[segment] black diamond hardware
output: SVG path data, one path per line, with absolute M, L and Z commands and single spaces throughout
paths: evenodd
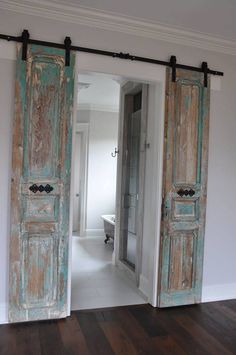
M 47 184 L 44 188 L 45 192 L 50 193 L 52 190 L 53 192 L 53 187 L 51 185 Z
M 182 189 L 180 189 L 177 193 L 178 195 L 182 197 L 185 193 L 186 192 Z
M 31 191 L 34 193 L 36 193 L 38 190 L 38 186 L 35 184 L 34 184 L 30 186 L 29 189 Z
M 39 191 L 41 193 L 45 191 L 47 193 L 51 193 L 49 192 L 53 191 L 54 188 L 52 186 L 48 184 L 44 186 L 43 185 L 39 185 L 39 186 L 35 184 L 34 184 L 30 186 L 29 189 L 31 191 L 34 193 L 35 193 Z
M 190 195 L 188 196 L 192 196 L 191 197 L 195 195 L 195 191 L 192 189 L 190 189 L 188 193 Z
M 41 184 L 38 188 L 39 191 L 42 192 L 44 191 L 44 186 L 42 185 Z
M 191 197 L 195 195 L 195 191 L 193 189 L 187 190 L 188 189 L 183 190 L 181 187 L 181 189 L 177 191 L 177 194 L 182 197 L 185 195 L 186 196 L 191 196 Z

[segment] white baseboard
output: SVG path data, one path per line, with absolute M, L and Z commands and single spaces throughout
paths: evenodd
M 209 286 L 203 286 L 202 295 L 202 303 L 210 302 L 227 300 L 232 299 L 236 299 L 236 283 L 232 283 L 230 284 L 213 285 Z M 148 297 L 149 297 L 149 282 L 147 278 L 141 274 L 140 277 L 139 289 L 142 293 Z
M 207 286 L 203 286 L 202 295 L 202 302 L 208 302 L 221 301 L 231 299 L 236 299 L 236 283 L 232 283 L 230 284 L 213 285 Z
M 86 229 L 85 235 L 88 236 L 105 236 L 104 231 L 104 229 Z
M 0 324 L 4 324 L 8 323 L 8 319 L 7 304 L 3 303 L 0 303 Z
M 149 297 L 149 281 L 145 276 L 141 274 L 140 276 L 139 283 L 139 289 L 148 299 Z

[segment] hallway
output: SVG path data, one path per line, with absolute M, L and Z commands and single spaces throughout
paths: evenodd
M 141 304 L 146 303 L 141 294 L 129 279 L 119 270 L 112 264 L 113 243 L 109 242 L 105 245 L 103 236 L 95 236 L 91 237 L 73 237 L 72 252 L 72 310 L 90 309 L 95 308 L 111 307 L 127 305 Z

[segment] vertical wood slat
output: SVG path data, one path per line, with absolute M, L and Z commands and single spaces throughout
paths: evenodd
M 12 173 L 11 192 L 11 226 L 10 249 L 10 296 L 9 319 L 13 322 L 65 317 L 67 312 L 67 284 L 68 262 L 70 169 L 71 161 L 72 123 L 75 55 L 71 55 L 71 67 L 65 67 L 63 50 L 37 46 L 28 46 L 27 62 L 21 60 L 21 45 L 18 45 L 17 51 L 15 115 L 13 134 Z M 52 188 L 49 194 L 44 190 L 39 190 L 34 193 L 30 188 L 33 184 L 44 187 L 49 184 Z
M 165 126 L 163 176 L 163 195 L 160 250 L 158 290 L 158 303 L 160 307 L 165 307 L 196 303 L 199 303 L 201 299 L 204 241 L 207 183 L 208 147 L 209 123 L 209 109 L 210 85 L 205 89 L 203 74 L 179 69 L 176 72 L 176 83 L 171 82 L 171 70 L 167 71 Z M 193 195 L 188 195 L 189 190 L 194 191 Z M 188 194 L 179 194 L 181 190 Z

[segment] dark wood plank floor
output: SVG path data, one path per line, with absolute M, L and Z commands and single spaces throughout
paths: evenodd
M 0 355 L 96 355 L 127 354 L 127 355 L 144 354 L 150 355 L 163 354 L 212 354 L 217 355 L 236 354 L 236 300 L 167 309 L 155 309 L 148 305 L 132 306 L 73 312 L 71 317 L 64 320 L 35 322 L 0 326 Z

